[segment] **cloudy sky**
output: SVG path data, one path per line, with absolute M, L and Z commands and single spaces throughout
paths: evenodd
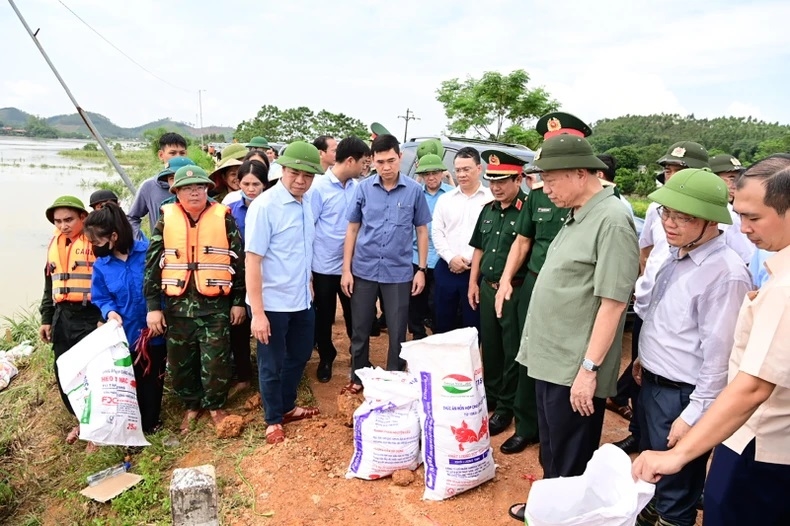
M 86 109 L 106 115 L 121 126 L 135 126 L 164 117 L 195 123 L 198 110 L 198 90 L 203 88 L 203 124 L 233 126 L 254 115 L 263 104 L 347 113 L 366 122 L 379 121 L 400 136 L 407 106 L 422 120 L 410 122 L 409 135 L 437 134 L 447 122 L 434 93 L 442 80 L 524 68 L 535 85 L 542 85 L 569 111 L 588 121 L 627 114 L 665 112 L 710 117 L 735 114 L 790 124 L 790 105 L 785 94 L 790 76 L 790 31 L 786 30 L 790 4 L 785 0 L 607 0 L 593 3 L 586 0 L 393 0 L 385 2 L 354 0 L 311 1 L 205 0 L 62 0 L 75 12 L 127 54 L 170 84 L 164 83 L 135 66 L 74 17 L 58 0 L 15 0 L 21 10 L 77 98 Z M 4 50 L 0 90 L 0 107 L 13 106 L 44 117 L 75 111 L 8 4 L 4 1 L 0 5 L 0 41 Z

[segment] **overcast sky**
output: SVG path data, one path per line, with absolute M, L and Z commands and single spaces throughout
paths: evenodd
M 203 89 L 203 124 L 235 126 L 267 103 L 284 108 L 299 106 L 345 113 L 366 122 L 379 121 L 401 136 L 407 106 L 422 120 L 410 122 L 409 136 L 442 132 L 447 121 L 434 93 L 442 80 L 524 68 L 531 76 L 531 84 L 544 86 L 566 110 L 588 121 L 628 114 L 677 113 L 708 117 L 734 114 L 790 124 L 790 107 L 786 94 L 790 73 L 790 2 L 783 0 L 728 1 L 724 0 L 619 0 L 592 2 L 585 0 L 392 0 L 384 2 L 353 0 L 311 1 L 205 0 L 62 0 L 99 32 L 148 69 L 182 90 L 168 85 L 139 69 L 98 37 L 55 0 L 15 0 L 55 64 L 84 108 L 105 115 L 121 126 L 132 127 L 164 117 L 195 123 L 198 110 L 198 89 Z M 0 42 L 4 51 L 0 87 L 0 107 L 11 106 L 45 117 L 75 110 L 6 1 L 0 5 Z

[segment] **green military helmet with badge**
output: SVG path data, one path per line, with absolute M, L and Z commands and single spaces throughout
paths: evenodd
M 585 138 L 567 134 L 560 134 L 547 139 L 536 152 L 532 163 L 544 172 L 559 170 L 583 169 L 598 170 L 604 170 L 608 168 L 594 153 L 592 147 Z
M 82 213 L 89 214 L 82 201 L 78 198 L 74 196 L 64 195 L 66 196 L 61 196 L 56 199 L 51 206 L 46 209 L 45 214 L 50 223 L 54 224 L 54 213 L 57 208 L 70 208 Z
M 267 150 L 271 148 L 269 144 L 267 139 L 261 136 L 256 136 L 251 138 L 249 142 L 245 145 L 249 150 L 256 149 L 260 149 Z
M 370 127 L 371 131 L 371 140 L 374 140 L 377 136 L 382 135 L 390 135 L 391 133 L 381 124 L 377 122 L 373 122 Z
M 524 162 L 520 159 L 507 153 L 496 150 L 487 150 L 481 153 L 481 157 L 487 164 L 483 178 L 487 180 L 502 180 L 523 174 Z
M 443 172 L 447 170 L 446 166 L 444 165 L 440 156 L 432 153 L 428 153 L 422 157 L 416 171 L 417 174 L 421 174 L 435 172 Z
M 584 138 L 589 136 L 593 133 L 591 127 L 577 117 L 571 114 L 563 112 L 551 112 L 541 117 L 536 124 L 536 130 L 545 140 L 558 135 L 566 134 Z
M 433 154 L 438 156 L 441 158 L 444 154 L 444 148 L 440 139 L 429 139 L 422 142 L 418 145 L 417 152 L 417 157 L 420 161 L 425 155 L 429 154 Z
M 319 150 L 313 145 L 304 141 L 294 141 L 288 145 L 280 156 L 275 162 L 282 166 L 316 175 L 324 173 L 320 160 Z
M 171 193 L 175 194 L 177 189 L 181 187 L 196 184 L 206 185 L 210 189 L 214 187 L 214 183 L 209 177 L 207 173 L 200 167 L 196 165 L 189 165 L 180 168 L 176 171 L 173 184 L 170 189 Z
M 726 224 L 732 224 L 732 219 L 728 207 L 729 190 L 725 182 L 708 168 L 700 169 L 687 168 L 679 171 L 663 186 L 651 193 L 648 197 L 660 205 L 678 212 L 709 221 Z
M 728 154 L 719 154 L 710 158 L 709 162 L 711 171 L 716 174 L 728 173 L 733 172 L 737 173 L 741 172 L 744 168 L 738 158 Z
M 246 156 L 248 152 L 247 148 L 243 145 L 238 143 L 234 143 L 227 146 L 221 152 L 221 158 L 223 162 L 227 159 L 231 159 L 241 160 Z
M 695 168 L 700 169 L 705 168 L 709 168 L 709 156 L 707 151 L 701 144 L 690 141 L 681 141 L 673 144 L 668 150 L 666 154 L 656 161 L 658 165 L 674 164 L 682 166 L 685 168 Z

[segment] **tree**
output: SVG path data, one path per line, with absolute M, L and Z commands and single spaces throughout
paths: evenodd
M 448 121 L 448 131 L 459 134 L 466 134 L 471 129 L 476 136 L 491 140 L 500 140 L 506 132 L 514 126 L 524 127 L 526 122 L 558 108 L 558 103 L 550 97 L 549 93 L 541 87 L 529 89 L 528 85 L 530 78 L 526 71 L 519 69 L 507 75 L 496 72 L 487 72 L 479 79 L 469 77 L 463 83 L 456 78 L 442 82 L 441 86 L 437 91 L 437 99 L 444 107 Z M 510 135 L 517 135 L 518 130 L 513 130 Z
M 542 142 L 542 138 L 536 130 L 532 129 L 526 129 L 519 125 L 511 125 L 500 138 L 501 142 L 520 144 L 536 150 Z
M 56 129 L 52 127 L 42 118 L 35 116 L 30 116 L 25 126 L 27 136 L 31 137 L 46 138 L 58 138 L 58 133 Z
M 624 146 L 622 147 L 617 147 L 607 150 L 606 153 L 611 155 L 616 159 L 618 167 L 631 170 L 637 170 L 640 163 L 639 154 L 636 148 L 629 146 Z
M 335 114 L 325 110 L 320 110 L 317 114 L 307 107 L 300 107 L 281 110 L 276 106 L 265 104 L 254 118 L 242 122 L 236 127 L 235 138 L 242 142 L 248 141 L 254 136 L 262 136 L 273 142 L 290 142 L 296 140 L 304 140 L 311 141 L 319 135 L 330 135 L 339 139 L 349 136 L 355 136 L 365 139 L 369 136 L 366 126 L 358 119 L 341 114 Z

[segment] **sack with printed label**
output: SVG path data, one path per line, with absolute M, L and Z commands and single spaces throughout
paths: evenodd
M 353 416 L 354 438 L 354 452 L 345 478 L 357 478 L 373 480 L 389 476 L 399 470 L 414 470 L 420 465 L 420 423 L 417 408 L 420 391 L 417 380 L 407 373 L 398 371 L 388 371 L 378 368 L 364 368 L 356 371 L 364 387 L 365 400 L 356 410 Z
M 423 499 L 442 500 L 473 488 L 495 477 L 495 469 L 488 427 L 486 395 L 483 384 L 482 367 L 476 328 L 466 328 L 403 343 L 400 357 L 408 361 L 408 371 L 418 379 L 421 391 L 419 410 L 423 434 L 423 452 L 425 472 L 425 488 Z
M 114 321 L 110 321 L 94 331 L 58 358 L 59 382 L 79 420 L 80 428 L 79 439 L 102 445 L 141 446 L 150 445 L 143 436 L 140 413 L 136 393 L 136 382 L 132 365 L 132 360 L 124 330 Z

